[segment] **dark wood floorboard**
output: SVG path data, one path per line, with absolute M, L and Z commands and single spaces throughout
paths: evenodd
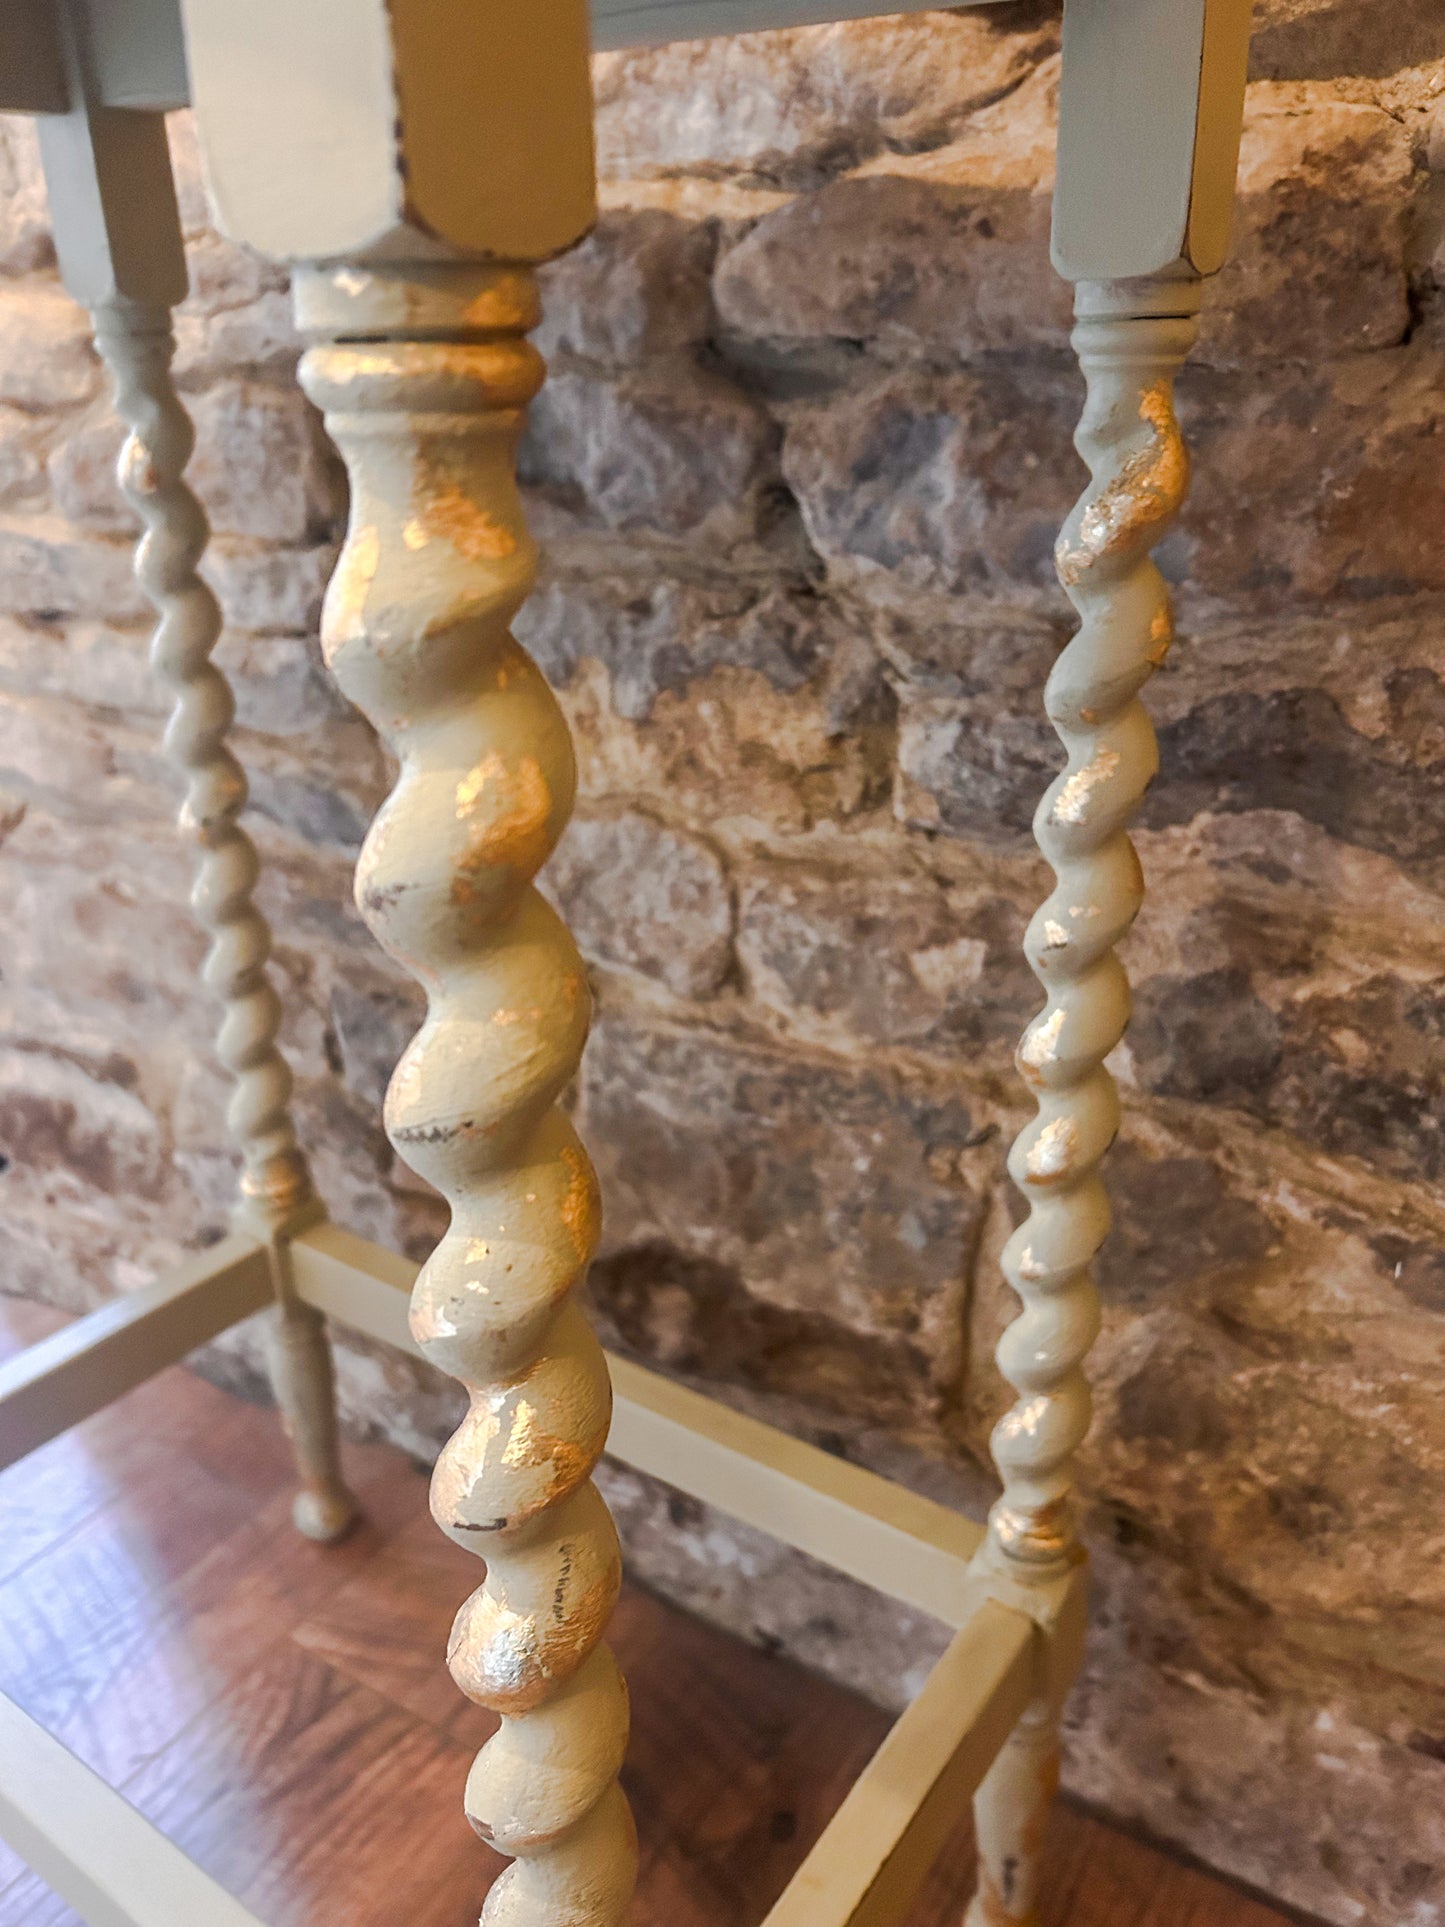
M 174 1369 L 0 1477 L 0 1686 L 113 1784 L 226 1887 L 275 1927 L 472 1927 L 498 1861 L 469 1832 L 459 1806 L 466 1766 L 494 1723 L 456 1693 L 441 1661 L 452 1614 L 480 1573 L 476 1561 L 436 1533 L 426 1512 L 424 1477 L 387 1447 L 348 1447 L 348 1473 L 366 1508 L 366 1524 L 336 1549 L 310 1546 L 289 1525 L 290 1459 L 274 1418 Z M 630 1587 L 614 1620 L 612 1640 L 633 1687 L 634 1732 L 625 1781 L 639 1818 L 642 1864 L 635 1927 L 756 1927 L 886 1730 L 885 1716 L 856 1698 Z M 1284 1927 L 1284 1916 L 1065 1805 L 1053 1830 L 1046 1927 Z M 78 1919 L 0 1846 L 0 1927 L 78 1927 Z M 958 1927 L 970 1884 L 972 1844 L 962 1828 L 915 1908 L 912 1927 Z M 0 1298 L 0 1357 L 61 1322 L 47 1310 Z

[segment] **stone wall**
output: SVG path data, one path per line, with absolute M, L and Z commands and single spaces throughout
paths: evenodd
M 600 1013 L 578 1102 L 606 1181 L 611 1224 L 592 1294 L 613 1343 L 920 1488 L 982 1506 L 988 1425 L 1003 1401 L 989 1353 L 1010 1308 L 995 1259 L 1013 1219 L 1001 1158 L 1024 1112 L 1010 1047 L 1037 1000 L 1018 942 L 1045 880 L 1026 828 L 1057 751 L 1039 716 L 1042 679 L 1070 624 L 1048 564 L 1053 533 L 1083 478 L 1068 443 L 1081 396 L 1046 255 L 1057 34 L 1051 7 L 1017 4 L 598 59 L 604 215 L 595 238 L 547 273 L 552 374 L 524 450 L 532 507 L 551 559 L 522 633 L 561 689 L 581 745 L 583 804 L 550 878 L 594 965 Z M 1264 0 L 1245 138 L 1238 240 L 1181 397 L 1198 464 L 1194 502 L 1161 559 L 1180 586 L 1181 642 L 1154 695 L 1166 766 L 1139 838 L 1152 898 L 1129 948 L 1138 1016 L 1118 1063 L 1129 1120 L 1111 1167 L 1120 1221 L 1103 1263 L 1098 1423 L 1082 1462 L 1100 1593 L 1088 1668 L 1070 1715 L 1070 1783 L 1083 1797 L 1332 1922 L 1407 1927 L 1445 1922 L 1445 1237 L 1445 994 L 1445 27 L 1437 0 Z M 233 1179 L 161 732 L 111 465 L 117 438 L 83 322 L 57 290 L 30 137 L 14 126 L 0 152 L 0 1025 L 6 1287 L 81 1307 L 220 1232 Z M 196 285 L 179 336 L 222 597 L 305 1131 L 339 1218 L 420 1255 L 439 1228 L 437 1201 L 392 1158 L 375 1121 L 385 1077 L 418 1007 L 352 915 L 347 873 L 388 774 L 371 734 L 327 687 L 312 639 L 344 501 L 339 472 L 298 392 L 284 281 L 210 233 L 184 121 L 175 127 Z M 940 1632 L 621 1473 L 609 1480 L 637 1570 L 688 1602 L 895 1702 L 922 1676 Z M 453 1392 L 394 1359 L 348 1347 L 341 1374 L 348 1417 L 426 1452 L 455 1412 Z M 234 1382 L 256 1382 L 244 1339 L 211 1358 Z

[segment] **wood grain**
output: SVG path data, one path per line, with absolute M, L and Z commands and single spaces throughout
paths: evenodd
M 456 1694 L 441 1660 L 451 1616 L 476 1577 L 476 1561 L 440 1536 L 427 1515 L 424 1475 L 387 1447 L 347 1447 L 346 1471 L 368 1523 L 337 1548 L 306 1543 L 290 1526 L 291 1463 L 272 1412 L 247 1405 L 176 1368 L 0 1476 L 0 1686 L 86 1758 L 208 1871 L 276 1927 L 472 1927 L 487 1883 L 503 1863 L 478 1843 L 461 1817 L 461 1782 L 492 1718 Z M 860 1700 L 630 1587 L 613 1622 L 614 1645 L 633 1686 L 634 1735 L 624 1781 L 638 1817 L 643 1860 L 634 1927 L 755 1927 L 888 1729 L 886 1716 Z M 1285 1916 L 1065 1805 L 1049 1846 L 1044 1927 L 1285 1927 Z M 81 1927 L 78 1919 L 0 1846 L 0 1927 Z M 911 1927 L 957 1927 L 971 1883 L 972 1844 L 965 1827 L 947 1849 L 913 1912 Z M 60 1323 L 49 1311 L 0 1298 L 0 1355 Z

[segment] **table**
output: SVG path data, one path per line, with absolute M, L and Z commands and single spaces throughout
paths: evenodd
M 1088 1568 L 1071 1519 L 1071 1464 L 1091 1416 L 1084 1362 L 1099 1319 L 1090 1266 L 1110 1221 L 1100 1167 L 1119 1124 L 1118 1096 L 1103 1063 L 1124 1032 L 1130 999 L 1116 948 L 1143 900 L 1128 826 L 1158 761 L 1140 691 L 1170 645 L 1170 599 L 1149 554 L 1182 506 L 1189 473 L 1171 386 L 1194 340 L 1203 285 L 1226 255 L 1249 37 L 1249 0 L 1067 0 L 1053 262 L 1076 289 L 1075 346 L 1088 386 L 1077 442 L 1092 479 L 1061 533 L 1055 559 L 1080 625 L 1049 680 L 1045 703 L 1068 760 L 1040 802 L 1034 832 L 1057 880 L 1025 938 L 1046 1001 L 1017 1052 L 1038 1107 L 1008 1158 L 1030 1210 L 1003 1257 L 1023 1307 L 998 1352 L 1017 1399 L 992 1438 L 1003 1493 L 982 1527 L 602 1352 L 573 1298 L 598 1239 L 597 1179 L 558 1100 L 577 1068 L 589 1021 L 585 969 L 567 930 L 532 885 L 571 813 L 576 769 L 562 712 L 508 628 L 537 574 L 512 462 L 524 412 L 546 372 L 527 335 L 540 319 L 535 266 L 580 241 L 595 219 L 589 50 L 864 15 L 864 0 L 595 0 L 368 0 L 13 0 L 0 26 L 0 109 L 36 114 L 65 285 L 90 311 L 128 434 L 119 483 L 144 523 L 136 573 L 159 613 L 152 660 L 176 698 L 166 744 L 188 780 L 181 825 L 198 850 L 195 908 L 214 938 L 204 977 L 224 1008 L 217 1049 L 236 1083 L 228 1118 L 245 1165 L 232 1237 L 150 1288 L 100 1310 L 0 1371 L 0 1464 L 11 1461 L 241 1318 L 266 1309 L 277 1400 L 296 1449 L 299 1529 L 327 1541 L 355 1516 L 338 1464 L 327 1316 L 419 1353 L 467 1385 L 471 1411 L 438 1460 L 431 1493 L 438 1525 L 487 1561 L 485 1580 L 459 1611 L 447 1660 L 461 1690 L 503 1716 L 464 1788 L 469 1822 L 513 1862 L 485 1900 L 486 1927 L 612 1927 L 625 1916 L 635 1871 L 635 1835 L 617 1779 L 627 1740 L 627 1690 L 602 1638 L 621 1574 L 617 1535 L 590 1476 L 604 1449 L 953 1625 L 954 1641 L 769 1916 L 769 1927 L 884 1927 L 898 1921 L 965 1801 L 974 1798 L 982 1869 L 968 1927 L 1037 1923 L 1039 1840 L 1057 1777 L 1059 1710 L 1079 1661 Z M 294 1130 L 253 847 L 240 824 L 246 778 L 226 745 L 231 693 L 212 660 L 222 614 L 198 573 L 208 528 L 183 475 L 194 433 L 170 378 L 171 312 L 187 285 L 163 114 L 192 104 L 220 225 L 236 239 L 292 267 L 306 387 L 351 476 L 351 520 L 322 618 L 327 665 L 399 759 L 401 777 L 373 824 L 356 873 L 357 902 L 378 941 L 427 987 L 430 1013 L 393 1077 L 385 1117 L 396 1151 L 449 1199 L 451 1226 L 421 1271 L 328 1223 Z M 15 1707 L 0 1702 L 0 1829 L 95 1927 L 257 1927 L 250 1916 Z

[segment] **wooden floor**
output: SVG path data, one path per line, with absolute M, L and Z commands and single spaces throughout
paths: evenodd
M 368 1523 L 337 1549 L 314 1548 L 289 1527 L 290 1465 L 274 1419 L 177 1368 L 0 1477 L 0 1685 L 274 1927 L 470 1927 L 498 1861 L 471 1836 L 459 1809 L 465 1770 L 490 1721 L 456 1694 L 441 1661 L 451 1615 L 479 1569 L 430 1525 L 422 1475 L 387 1448 L 352 1448 L 347 1459 Z M 637 1927 L 755 1927 L 886 1729 L 876 1709 L 782 1661 L 762 1655 L 635 1589 L 625 1594 L 614 1625 L 614 1644 L 633 1685 L 634 1739 L 626 1778 L 643 1841 Z M 1055 1828 L 1048 1927 L 1281 1927 L 1284 1917 L 1067 1808 Z M 0 1846 L 0 1927 L 73 1927 L 77 1919 Z M 958 1927 L 970 1883 L 970 1845 L 963 1836 L 945 1857 L 916 1913 L 916 1927 Z M 39 1308 L 0 1298 L 0 1356 L 42 1335 L 60 1321 Z

